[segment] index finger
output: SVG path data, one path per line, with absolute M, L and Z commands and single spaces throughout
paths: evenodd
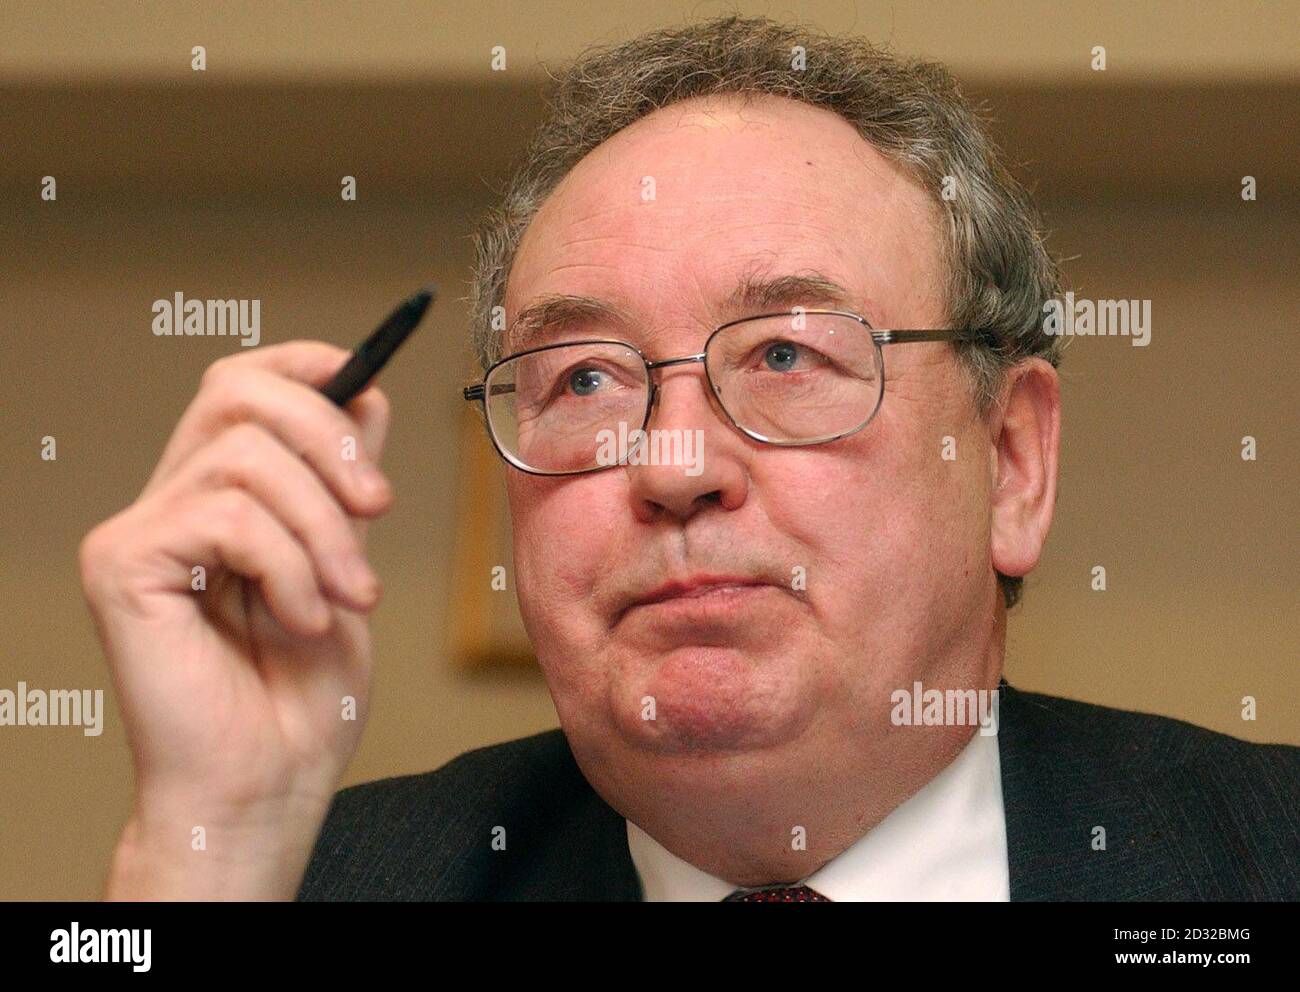
M 241 401 L 238 394 L 249 392 L 241 386 L 270 373 L 315 389 L 327 382 L 351 355 L 347 350 L 319 341 L 294 341 L 223 358 L 212 364 L 204 374 L 202 387 L 177 424 L 146 489 L 167 476 L 196 449 L 229 421 L 212 408 L 211 398 L 224 396 L 237 404 Z M 320 395 L 321 409 L 335 410 L 356 424 L 364 450 L 376 464 L 382 453 L 390 418 L 388 400 L 377 387 L 371 385 L 340 410 Z M 310 404 L 309 394 L 303 393 L 304 400 Z

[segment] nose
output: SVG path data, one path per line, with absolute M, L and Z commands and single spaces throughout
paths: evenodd
M 657 382 L 653 384 L 651 415 L 640 456 L 626 466 L 637 519 L 648 523 L 665 516 L 683 522 L 708 505 L 720 505 L 726 509 L 736 509 L 745 502 L 749 481 L 749 442 L 729 422 L 711 397 L 705 370 L 694 362 L 681 362 L 656 369 Z

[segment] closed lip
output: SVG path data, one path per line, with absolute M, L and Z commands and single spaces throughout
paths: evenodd
M 699 574 L 682 579 L 669 581 L 634 599 L 624 610 L 624 614 L 634 608 L 681 598 L 695 598 L 727 587 L 750 587 L 770 585 L 767 581 L 751 577 L 731 575 Z

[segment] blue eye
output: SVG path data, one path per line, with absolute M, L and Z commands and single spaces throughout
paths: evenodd
M 777 342 L 767 348 L 764 356 L 767 366 L 775 371 L 790 371 L 798 359 L 798 347 L 790 342 Z
M 602 374 L 597 370 L 587 368 L 574 371 L 570 376 L 569 384 L 574 393 L 581 396 L 592 395 L 599 387 L 602 380 Z

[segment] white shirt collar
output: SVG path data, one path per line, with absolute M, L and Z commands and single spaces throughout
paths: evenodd
M 956 758 L 940 773 L 859 840 L 803 882 L 833 901 L 1009 901 L 1009 880 L 1006 835 L 997 736 L 977 733 Z M 627 821 L 629 851 L 639 876 L 645 901 L 720 901 L 737 887 L 678 858 L 631 821 Z

